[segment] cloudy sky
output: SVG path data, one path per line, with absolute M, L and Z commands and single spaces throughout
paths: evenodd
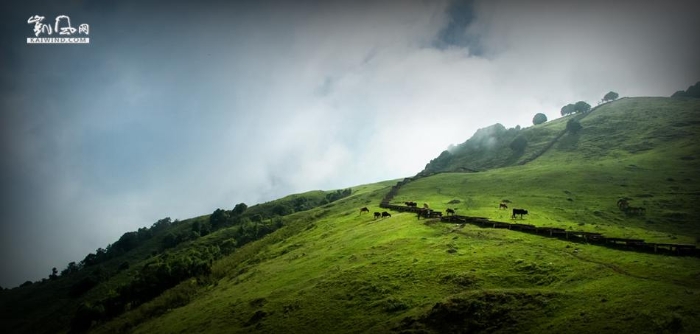
M 534 113 L 543 112 L 551 119 L 557 117 L 562 105 L 582 99 L 594 105 L 609 89 L 626 96 L 667 96 L 700 80 L 699 7 L 697 1 L 359 1 L 243 1 L 232 3 L 221 1 L 30 1 L 5 1 L 1 6 L 0 87 L 0 235 L 0 286 L 7 287 L 48 276 L 52 267 L 60 269 L 124 234 L 164 217 L 184 219 L 243 202 L 249 205 L 308 190 L 333 189 L 414 175 L 450 144 L 462 143 L 478 129 L 498 122 L 508 127 L 530 125 Z M 45 16 L 49 24 L 59 15 L 69 15 L 73 25 L 90 24 L 90 45 L 28 45 L 25 38 L 34 36 L 33 25 L 26 22 L 33 15 Z

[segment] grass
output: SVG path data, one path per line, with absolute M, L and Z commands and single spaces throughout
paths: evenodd
M 336 212 L 320 219 L 305 221 L 308 229 L 284 239 L 258 241 L 255 257 L 226 262 L 238 274 L 226 276 L 186 307 L 176 309 L 137 328 L 137 332 L 190 332 L 205 328 L 210 332 L 247 332 L 255 329 L 267 332 L 326 332 L 449 331 L 451 327 L 444 327 L 446 319 L 464 319 L 478 305 L 481 317 L 471 323 L 453 322 L 454 328 L 521 332 L 632 331 L 647 329 L 663 332 L 697 328 L 697 320 L 700 266 L 697 259 L 625 252 L 593 245 L 577 244 L 506 230 L 484 229 L 468 225 L 460 227 L 428 220 L 417 221 L 413 214 L 395 212 L 391 218 L 376 221 L 368 215 L 358 216 L 358 205 L 385 192 L 387 188 L 337 202 Z M 459 197 L 471 206 L 461 208 L 477 215 L 501 215 L 493 204 L 503 196 L 484 192 L 468 201 L 470 189 L 479 189 L 478 178 L 491 182 L 499 177 L 508 178 L 507 170 L 473 174 L 443 174 L 419 180 L 404 187 L 400 196 L 440 203 Z M 556 218 L 543 213 L 537 215 L 555 224 Z M 463 187 L 465 179 L 470 183 L 473 187 Z M 527 199 L 536 204 L 537 195 Z M 505 318 L 510 321 L 498 327 Z

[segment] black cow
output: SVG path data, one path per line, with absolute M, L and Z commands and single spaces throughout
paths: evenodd
M 360 213 L 361 215 L 364 211 L 365 212 L 369 213 L 369 209 L 366 207 L 364 207 L 360 209 Z
M 391 217 L 391 214 L 385 211 L 381 213 L 382 218 L 389 217 Z
M 416 202 L 408 201 L 404 203 L 406 204 L 405 205 L 409 207 L 417 207 L 417 203 Z
M 374 212 L 374 219 L 377 219 L 381 217 L 381 213 L 379 212 Z
M 515 219 L 517 214 L 519 214 L 521 219 L 524 217 L 522 216 L 528 214 L 528 211 L 524 209 L 518 209 L 514 208 L 512 211 L 512 219 Z
M 629 206 L 623 211 L 628 214 L 634 214 L 641 215 L 645 214 L 646 210 L 645 208 L 641 207 L 635 207 Z
M 455 215 L 455 210 L 448 208 L 446 210 L 446 214 L 449 215 Z
M 627 199 L 623 198 L 617 201 L 617 205 L 621 211 L 626 211 L 628 207 L 629 209 L 629 203 Z

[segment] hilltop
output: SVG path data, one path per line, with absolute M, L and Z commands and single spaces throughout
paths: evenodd
M 417 220 L 415 214 L 391 212 L 392 217 L 377 220 L 358 209 L 367 206 L 371 212 L 383 210 L 378 206 L 397 179 L 343 190 L 300 194 L 251 207 L 241 205 L 180 222 L 160 221 L 149 228 L 128 234 L 111 257 L 56 278 L 6 291 L 0 297 L 3 332 L 79 332 L 89 328 L 91 332 L 288 332 L 386 332 L 409 333 L 482 332 L 647 332 L 690 333 L 700 326 L 700 259 L 634 252 L 511 231 L 445 223 L 433 219 Z M 497 208 L 501 201 L 530 210 L 523 222 L 656 241 L 699 245 L 700 229 L 696 220 L 700 162 L 700 100 L 680 96 L 674 98 L 627 98 L 602 105 L 585 115 L 574 115 L 523 129 L 494 126 L 479 131 L 470 140 L 443 153 L 399 190 L 392 203 L 425 202 L 437 209 L 454 208 L 461 214 L 508 221 L 511 213 Z M 615 204 L 621 197 L 646 208 L 646 215 L 626 215 Z M 583 127 L 576 134 L 566 131 L 566 121 L 575 116 Z M 518 152 L 510 148 L 510 143 L 521 135 L 528 144 Z M 155 283 L 160 289 L 146 288 Z

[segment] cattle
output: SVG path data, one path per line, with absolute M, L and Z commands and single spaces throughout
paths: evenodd
M 508 207 L 506 203 L 500 203 L 499 206 L 499 210 L 502 209 L 507 209 Z
M 381 213 L 379 212 L 374 212 L 374 219 L 377 219 L 381 217 Z
M 446 214 L 449 215 L 455 215 L 455 210 L 448 208 L 446 210 Z
M 512 211 L 512 219 L 515 219 L 517 214 L 519 214 L 521 219 L 524 217 L 522 216 L 528 214 L 528 211 L 524 209 L 518 209 L 514 208 Z
M 365 212 L 369 213 L 369 209 L 366 207 L 364 207 L 360 209 L 360 213 L 361 215 L 364 211 Z
M 629 204 L 628 200 L 623 198 L 624 199 L 620 199 L 617 201 L 617 205 L 620 210 L 625 211 L 629 208 Z
M 404 202 L 406 206 L 411 207 L 417 207 L 417 203 L 416 202 L 408 201 L 406 202 Z
M 381 213 L 382 218 L 389 217 L 391 217 L 391 214 L 385 211 Z
M 646 210 L 645 208 L 641 207 L 635 207 L 629 206 L 624 209 L 625 213 L 630 215 L 635 214 L 641 215 L 645 214 Z

